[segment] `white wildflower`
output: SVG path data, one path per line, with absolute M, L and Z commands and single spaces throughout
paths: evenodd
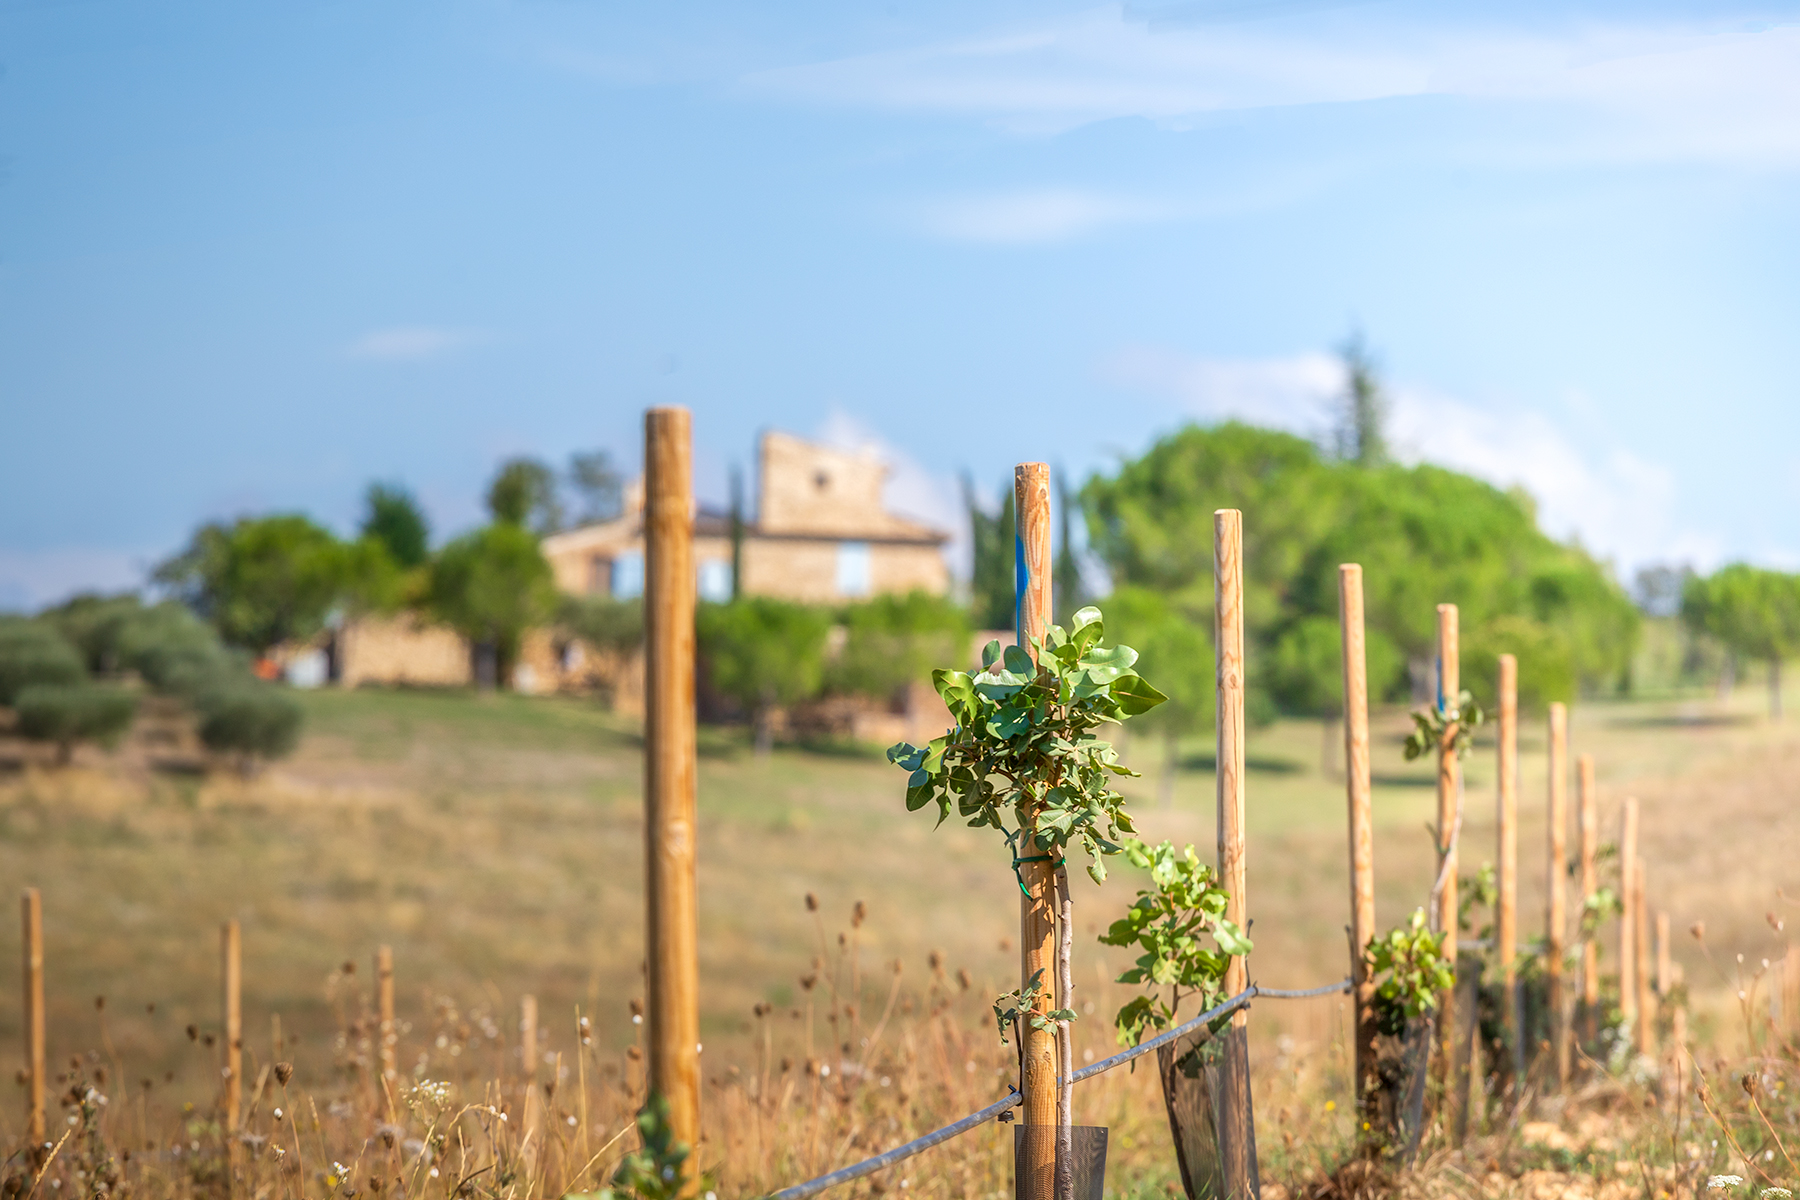
M 1741 1186 L 1744 1181 L 1741 1176 L 1730 1174 L 1716 1175 L 1708 1177 L 1706 1186 L 1708 1190 L 1725 1190 Z

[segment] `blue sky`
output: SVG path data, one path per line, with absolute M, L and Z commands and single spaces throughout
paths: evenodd
M 1324 429 L 1338 377 L 1331 349 L 1360 326 L 1385 365 L 1401 451 L 1531 489 L 1546 526 L 1630 567 L 1653 560 L 1800 562 L 1800 4 L 1499 5 L 1223 0 L 1087 8 L 1013 0 L 923 5 L 278 0 L 263 4 L 0 0 L 0 606 L 36 605 L 83 586 L 129 585 L 203 519 L 297 508 L 348 531 L 370 478 L 413 485 L 443 536 L 478 521 L 481 487 L 501 456 L 606 447 L 635 463 L 641 408 L 670 401 L 694 408 L 702 493 L 717 499 L 763 426 L 884 448 L 897 506 L 949 523 L 962 470 L 996 487 L 1016 460 L 1047 458 L 1077 473 L 1103 468 L 1185 420 L 1236 415 L 1309 433 Z

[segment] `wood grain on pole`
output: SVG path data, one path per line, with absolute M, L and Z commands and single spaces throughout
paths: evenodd
M 1518 760 L 1517 733 L 1517 660 L 1513 654 L 1501 654 L 1498 661 L 1499 689 L 1497 782 L 1498 880 L 1497 950 L 1503 976 L 1503 1010 L 1506 1033 L 1518 1059 L 1523 1052 L 1517 990 L 1517 902 L 1518 880 L 1517 843 Z M 1516 1077 L 1521 1086 L 1523 1075 Z
M 685 408 L 652 408 L 646 413 L 645 480 L 645 761 L 649 1087 L 668 1101 L 673 1136 L 697 1151 L 700 1129 L 696 855 L 695 564 L 692 542 L 694 508 L 691 469 L 691 416 Z M 685 1188 L 691 1194 L 699 1180 L 690 1171 Z
M 1547 874 L 1546 953 L 1547 997 L 1558 1086 L 1567 1084 L 1570 1061 L 1567 1009 L 1564 982 L 1564 961 L 1567 924 L 1566 897 L 1567 863 L 1567 708 L 1561 701 L 1549 704 L 1547 825 L 1548 855 Z
M 1619 1004 L 1629 1035 L 1637 1007 L 1636 923 L 1634 913 L 1634 892 L 1637 864 L 1638 802 L 1635 798 L 1626 798 L 1622 805 L 1619 843 L 1620 869 L 1618 897 L 1620 905 L 1618 922 Z
M 242 1038 L 241 983 L 241 937 L 239 923 L 230 919 L 221 926 L 221 967 L 223 1038 L 225 1057 L 223 1072 L 223 1120 L 226 1131 L 236 1130 L 239 1126 L 241 1109 Z
M 379 1039 L 378 1058 L 385 1107 L 391 1112 L 394 1107 L 393 1091 L 397 1086 L 397 1028 L 395 1020 L 393 952 L 390 945 L 379 945 L 375 957 L 375 968 L 379 1025 Z
M 1645 902 L 1645 888 L 1646 867 L 1641 857 L 1637 860 L 1632 887 L 1634 920 L 1637 1006 L 1637 1045 L 1640 1054 L 1652 1054 L 1654 1050 L 1655 1004 L 1650 979 L 1648 933 L 1648 921 Z
M 1453 965 L 1458 960 L 1458 864 L 1457 829 L 1460 765 L 1454 746 L 1458 726 L 1452 723 L 1446 725 L 1438 751 L 1437 796 L 1437 862 L 1439 889 L 1437 909 L 1433 915 L 1437 929 L 1443 933 L 1443 953 Z M 1457 707 L 1460 691 L 1458 610 L 1455 604 L 1438 604 L 1438 711 L 1444 714 Z M 1446 1087 L 1452 1083 L 1448 1072 L 1453 1061 L 1457 1027 L 1454 986 L 1441 994 L 1437 1016 L 1442 1065 Z
M 1015 469 L 1016 550 L 1015 615 L 1017 644 L 1029 651 L 1034 640 L 1040 640 L 1051 619 L 1053 577 L 1050 475 L 1047 463 L 1021 463 Z M 1025 1021 L 1020 1034 L 1023 1043 L 1021 1091 L 1024 1099 L 1025 1153 L 1017 1193 L 1021 1200 L 1049 1200 L 1055 1193 L 1056 1137 L 1030 1131 L 1037 1128 L 1048 1130 L 1057 1127 L 1057 1047 L 1054 1027 L 1039 1029 Z M 1025 890 L 1020 903 L 1022 989 L 1036 976 L 1041 986 L 1034 1007 L 1042 1014 L 1052 1010 L 1055 987 L 1055 865 L 1048 861 L 1022 862 L 1020 872 Z M 1022 834 L 1016 855 L 1022 859 L 1047 853 Z
M 41 896 L 37 888 L 25 888 L 22 895 L 23 1003 L 26 1067 L 26 1126 L 28 1141 L 35 1151 L 43 1146 L 46 1136 L 45 1103 L 46 1060 L 45 1043 L 44 968 Z
M 1598 826 L 1597 798 L 1593 756 L 1583 754 L 1577 759 L 1579 844 L 1582 905 L 1579 918 L 1582 923 L 1582 1002 L 1587 1024 L 1591 1026 L 1598 1018 L 1599 988 L 1597 945 L 1585 919 L 1593 904 L 1598 889 L 1596 865 Z M 1594 1036 L 1598 1029 L 1589 1027 L 1583 1030 L 1584 1036 Z
M 1245 755 L 1246 673 L 1243 592 L 1243 543 L 1241 511 L 1223 508 L 1215 512 L 1215 592 L 1216 714 L 1216 797 L 1219 880 L 1227 892 L 1226 919 L 1248 931 L 1245 829 Z M 1221 1128 L 1218 1133 L 1227 1200 L 1245 1200 L 1256 1195 L 1257 1169 L 1247 1067 L 1247 1032 L 1248 1010 L 1241 1008 L 1231 1016 L 1231 1043 L 1227 1048 L 1230 1083 L 1219 1106 Z M 1229 957 L 1223 985 L 1230 996 L 1248 986 L 1248 964 L 1242 956 Z
M 1344 691 L 1345 772 L 1350 866 L 1351 962 L 1354 1014 L 1354 1088 L 1359 1122 L 1370 1126 L 1371 1136 L 1378 1125 L 1379 1081 L 1376 1048 L 1375 978 L 1365 959 L 1365 950 L 1376 934 L 1374 885 L 1371 769 L 1368 712 L 1365 622 L 1362 570 L 1359 564 L 1342 564 L 1339 569 L 1340 612 Z

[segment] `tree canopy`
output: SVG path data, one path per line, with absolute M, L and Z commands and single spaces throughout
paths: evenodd
M 365 514 L 360 531 L 363 538 L 380 544 L 400 569 L 415 568 L 425 563 L 429 555 L 429 522 L 413 494 L 401 485 L 371 483 L 365 494 Z
M 432 566 L 427 602 L 434 614 L 477 646 L 489 646 L 495 656 L 496 682 L 506 685 L 525 630 L 550 620 L 557 607 L 551 569 L 541 553 L 536 535 L 516 524 L 498 521 L 451 541 L 442 548 Z
M 1681 610 L 1683 620 L 1690 628 L 1713 636 L 1733 654 L 1769 663 L 1771 716 L 1781 715 L 1780 667 L 1783 660 L 1800 653 L 1800 575 L 1758 568 L 1738 562 L 1724 567 L 1707 577 L 1689 576 L 1683 591 Z
M 344 545 L 330 532 L 300 514 L 283 514 L 207 524 L 197 530 L 187 549 L 157 567 L 153 577 L 213 624 L 226 641 L 261 654 L 281 641 L 305 639 L 318 632 L 343 593 L 349 562 Z
M 1297 436 L 1230 422 L 1211 427 L 1189 426 L 1156 442 L 1143 456 L 1090 479 L 1083 490 L 1092 546 L 1120 584 L 1163 592 L 1195 621 L 1211 624 L 1213 512 L 1226 507 L 1245 511 L 1245 610 L 1254 648 L 1251 670 L 1288 711 L 1329 715 L 1338 703 L 1336 637 L 1338 564 L 1363 564 L 1373 695 L 1399 698 L 1408 688 L 1407 660 L 1428 661 L 1434 655 L 1436 603 L 1458 603 L 1466 658 L 1520 652 L 1522 692 L 1535 699 L 1567 699 L 1576 686 L 1592 691 L 1617 686 L 1625 679 L 1637 633 L 1638 612 L 1608 570 L 1579 547 L 1558 543 L 1538 529 L 1529 499 L 1444 468 L 1330 458 Z M 1465 670 L 1477 693 L 1494 685 Z

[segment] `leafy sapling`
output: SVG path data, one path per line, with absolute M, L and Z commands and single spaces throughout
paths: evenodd
M 1127 859 L 1151 872 L 1151 888 L 1140 890 L 1133 906 L 1098 939 L 1104 944 L 1142 949 L 1135 965 L 1117 978 L 1120 983 L 1147 985 L 1145 992 L 1129 1001 L 1114 1018 L 1120 1045 L 1136 1046 L 1150 1029 L 1161 1030 L 1175 1026 L 1182 1001 L 1196 998 L 1202 1011 L 1219 1003 L 1229 958 L 1251 953 L 1252 941 L 1226 916 L 1228 899 L 1212 868 L 1201 863 L 1191 844 L 1181 853 L 1167 840 L 1154 848 L 1133 838 L 1123 845 Z
M 1451 748 L 1459 759 L 1472 747 L 1475 730 L 1485 722 L 1485 713 L 1467 689 L 1461 691 L 1455 705 L 1444 708 L 1427 706 L 1413 711 L 1412 717 L 1416 727 L 1404 742 L 1404 758 L 1409 761 L 1437 752 L 1443 745 L 1446 734 L 1454 725 L 1455 731 Z
M 1440 994 L 1455 985 L 1454 969 L 1444 951 L 1446 933 L 1429 930 L 1424 908 L 1416 909 L 1408 923 L 1370 940 L 1364 950 L 1365 961 L 1378 980 L 1374 1007 L 1377 1027 L 1382 1034 L 1402 1035 L 1408 1022 L 1436 1012 Z
M 954 812 L 971 827 L 991 826 L 1003 833 L 1015 861 L 1061 861 L 1068 846 L 1077 844 L 1089 854 L 1088 873 L 1098 884 L 1106 877 L 1102 857 L 1120 852 L 1119 839 L 1134 832 L 1123 798 L 1112 786 L 1112 777 L 1138 774 L 1119 763 L 1115 747 L 1095 734 L 1100 727 L 1146 712 L 1167 699 L 1133 670 L 1138 655 L 1129 646 L 1103 646 L 1104 626 L 1100 609 L 1089 607 L 1076 612 L 1070 632 L 1051 624 L 1031 650 L 989 642 L 979 674 L 941 668 L 933 672 L 933 683 L 957 724 L 922 747 L 903 742 L 888 750 L 888 759 L 909 772 L 905 802 L 910 812 L 937 804 L 940 824 Z

